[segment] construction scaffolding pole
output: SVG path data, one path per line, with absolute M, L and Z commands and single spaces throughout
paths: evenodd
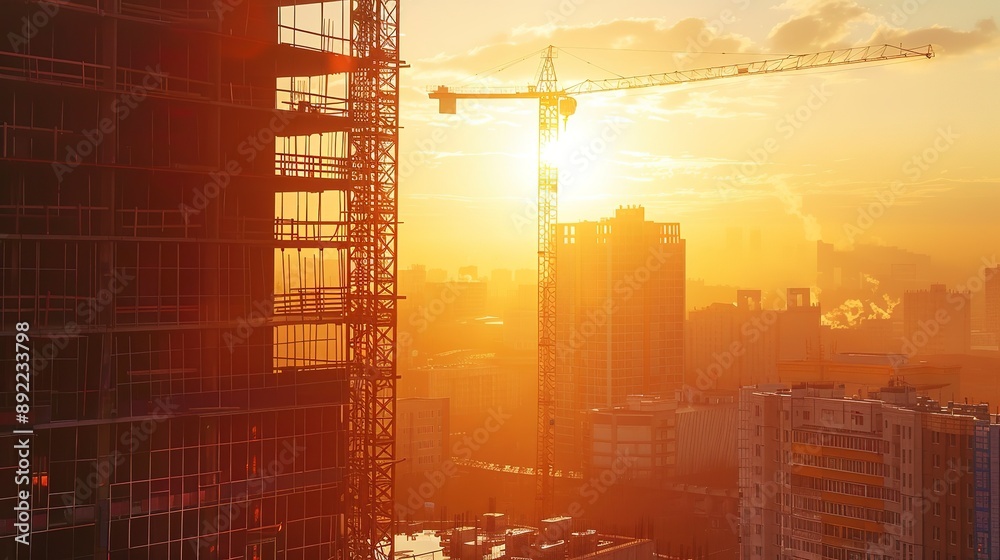
M 397 187 L 399 84 L 399 8 L 397 0 L 355 0 L 352 6 L 352 56 L 357 67 L 350 74 L 349 92 L 351 177 L 347 203 L 348 255 L 347 319 L 348 323 L 351 426 L 350 430 L 347 532 L 349 558 L 353 559 L 393 559 L 393 486 L 395 463 L 396 307 L 397 239 L 398 216 Z

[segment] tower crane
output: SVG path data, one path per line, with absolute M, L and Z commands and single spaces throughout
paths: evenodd
M 575 95 L 680 84 L 734 77 L 751 76 L 820 68 L 914 58 L 931 58 L 935 55 L 931 45 L 912 49 L 886 45 L 856 47 L 736 64 L 610 79 L 587 80 L 566 88 L 559 88 L 554 61 L 558 49 L 550 45 L 542 51 L 536 84 L 520 87 L 490 88 L 458 88 L 439 86 L 428 90 L 429 97 L 439 101 L 439 114 L 456 114 L 458 99 L 538 99 L 538 170 L 537 179 L 538 201 L 538 407 L 536 477 L 536 516 L 541 520 L 553 513 L 554 485 L 553 468 L 554 460 L 556 345 L 556 235 L 558 184 L 558 168 L 542 156 L 558 139 L 560 117 L 567 119 L 575 113 L 577 105 Z

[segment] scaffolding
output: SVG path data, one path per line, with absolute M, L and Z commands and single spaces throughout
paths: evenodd
M 48 450 L 35 466 L 42 502 L 39 539 L 51 539 L 50 555 L 87 545 L 62 536 L 62 529 L 94 528 L 89 558 L 139 546 L 169 558 L 193 548 L 200 557 L 235 556 L 257 558 L 295 549 L 329 558 L 392 558 L 393 482 L 395 460 L 397 157 L 400 59 L 397 0 L 218 2 L 211 0 L 34 0 L 0 5 L 4 37 L 24 19 L 47 22 L 20 45 L 0 46 L 0 263 L 0 330 L 28 320 L 41 354 L 36 373 L 37 425 Z M 160 429 L 167 439 L 154 435 L 129 458 L 129 473 L 101 473 L 93 495 L 83 499 L 66 487 L 64 461 L 115 462 L 117 431 L 154 415 L 164 401 L 178 410 Z M 281 514 L 280 477 L 261 468 L 278 455 L 274 445 L 283 437 L 306 443 L 305 459 L 292 465 L 302 512 Z M 159 541 L 138 538 L 129 524 L 161 513 L 183 515 L 185 532 Z M 93 440 L 92 451 L 56 460 L 72 426 L 72 440 Z M 276 485 L 248 497 L 235 494 L 232 486 L 263 477 Z M 206 523 L 236 515 L 245 517 L 242 531 L 205 530 Z M 177 452 L 184 458 L 154 467 L 157 458 Z M 4 390 L 3 411 L 14 410 Z M 2 349 L 0 363 L 14 360 Z

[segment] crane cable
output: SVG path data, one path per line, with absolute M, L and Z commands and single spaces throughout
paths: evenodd
M 474 74 L 459 82 L 459 84 L 467 83 L 475 80 L 479 80 L 493 74 L 496 74 L 505 70 L 530 58 L 538 55 L 545 51 L 548 48 L 546 47 L 527 54 L 517 59 L 500 64 Z
M 622 75 L 594 63 L 574 54 L 569 52 L 562 48 L 558 48 L 558 50 L 575 58 L 589 65 L 593 66 L 610 74 L 612 74 L 619 78 L 626 79 L 626 77 Z
M 613 48 L 615 47 L 560 47 L 563 49 L 586 50 L 594 50 L 620 52 L 641 52 L 671 54 L 700 54 L 723 55 L 737 55 L 760 56 L 781 56 L 790 57 L 799 55 L 784 53 L 729 52 L 696 51 L 686 50 L 669 50 L 647 49 Z

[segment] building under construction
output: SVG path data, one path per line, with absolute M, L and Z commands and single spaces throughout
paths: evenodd
M 0 3 L 0 317 L 0 426 L 0 550 L 9 558 L 392 558 L 395 372 L 398 91 L 398 1 L 220 0 L 19 0 Z M 31 430 L 30 547 L 15 544 L 17 483 L 14 429 Z M 29 419 L 15 416 L 15 363 L 31 363 Z M 27 326 L 29 353 L 15 347 L 15 336 Z

